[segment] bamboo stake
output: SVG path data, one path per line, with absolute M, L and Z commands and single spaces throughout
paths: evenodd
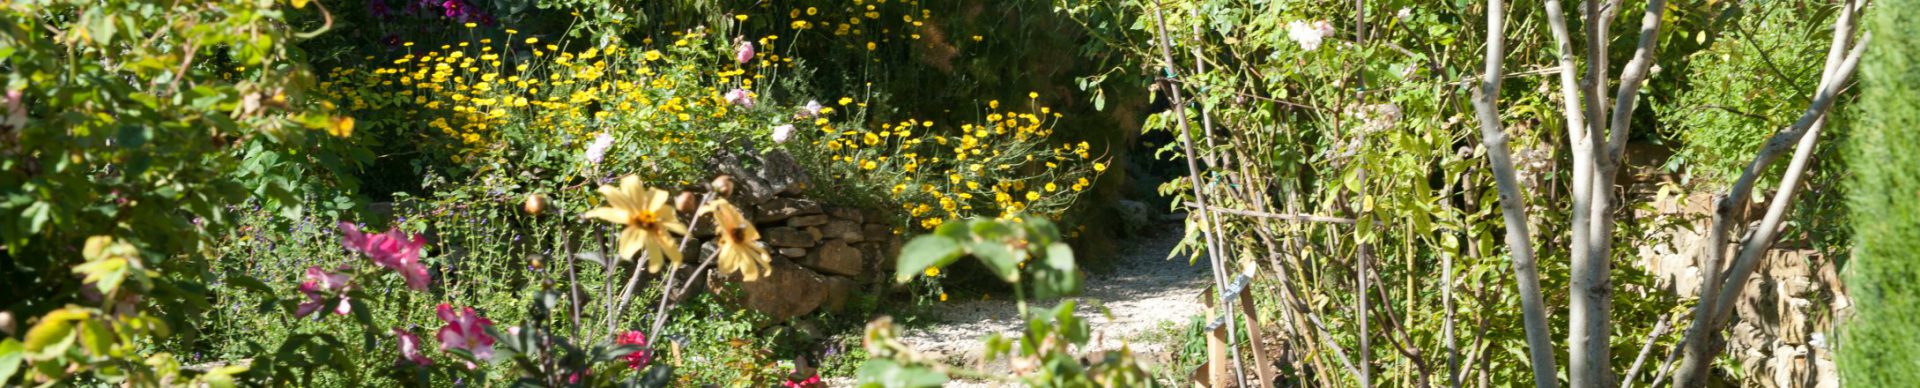
M 1169 92 L 1173 105 L 1172 109 L 1181 132 L 1181 139 L 1192 184 L 1195 201 L 1201 205 L 1197 210 L 1201 217 L 1201 225 L 1213 225 L 1213 218 L 1210 213 L 1198 164 L 1198 158 L 1194 150 L 1191 131 L 1185 117 L 1185 101 L 1178 86 L 1169 83 Z M 1155 19 L 1158 31 L 1158 42 L 1162 53 L 1163 65 L 1170 78 L 1177 78 L 1171 47 L 1160 5 L 1156 2 Z M 1225 282 L 1219 266 L 1221 252 L 1217 236 L 1217 230 L 1205 230 L 1203 234 L 1208 245 L 1208 255 L 1213 264 L 1216 291 L 1225 292 Z M 1233 334 L 1233 323 L 1230 319 L 1227 325 L 1229 336 Z M 1243 370 L 1235 367 L 1235 376 L 1244 376 Z M 1229 353 L 1238 353 L 1231 348 Z

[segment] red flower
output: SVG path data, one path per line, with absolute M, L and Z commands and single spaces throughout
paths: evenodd
M 426 291 L 430 278 L 426 268 L 419 260 L 420 251 L 426 242 L 420 235 L 408 235 L 396 228 L 380 234 L 366 234 L 361 232 L 357 226 L 348 222 L 341 222 L 339 226 L 343 234 L 343 243 L 347 249 L 361 253 L 379 265 L 396 271 L 403 275 L 409 288 L 421 291 Z
M 485 331 L 493 326 L 491 321 L 478 315 L 472 307 L 465 307 L 458 312 L 447 304 L 443 303 L 436 307 L 439 318 L 448 323 L 436 333 L 442 350 L 464 349 L 479 360 L 491 360 L 495 339 Z M 469 363 L 469 368 L 474 367 Z
M 817 373 L 807 378 L 799 381 L 789 380 L 782 381 L 782 386 L 788 388 L 819 388 L 825 386 Z
M 617 335 L 615 343 L 621 345 L 636 345 L 643 348 L 622 357 L 627 361 L 630 369 L 637 370 L 646 366 L 650 361 L 650 350 L 646 348 L 647 342 L 644 334 L 638 331 L 628 331 Z
M 307 281 L 299 285 L 298 290 L 307 297 L 308 301 L 300 303 L 297 307 L 296 316 L 303 318 L 322 308 L 330 295 L 341 295 L 333 311 L 338 315 L 345 315 L 351 312 L 351 308 L 348 297 L 340 294 L 348 285 L 350 278 L 347 274 L 327 272 L 316 266 L 312 266 L 307 269 L 306 273 Z M 344 265 L 339 269 L 343 271 L 348 270 Z

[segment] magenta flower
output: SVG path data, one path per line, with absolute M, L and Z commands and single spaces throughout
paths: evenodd
M 650 361 L 650 350 L 646 348 L 647 342 L 644 334 L 638 331 L 628 331 L 617 335 L 615 343 L 619 345 L 636 345 L 642 347 L 642 349 L 628 354 L 622 357 L 627 362 L 630 369 L 637 370 L 646 366 Z
M 386 0 L 369 0 L 367 3 L 367 7 L 370 15 L 376 18 L 380 18 L 384 19 L 392 15 L 392 11 Z
M 495 339 L 485 331 L 493 325 L 491 321 L 478 315 L 472 307 L 465 307 L 458 312 L 447 304 L 443 303 L 437 306 L 437 315 L 448 324 L 438 330 L 437 335 L 441 350 L 464 349 L 479 360 L 491 360 Z M 469 369 L 474 367 L 469 363 Z
M 744 65 L 752 61 L 755 55 L 755 49 L 751 41 L 742 41 L 736 50 L 735 58 L 738 64 Z
M 343 243 L 348 250 L 361 253 L 379 265 L 396 271 L 403 275 L 409 287 L 421 291 L 426 291 L 430 279 L 426 268 L 419 260 L 420 249 L 426 242 L 420 235 L 408 235 L 395 228 L 381 234 L 366 234 L 360 231 L 358 227 L 348 222 L 341 222 L 339 226 L 343 234 Z
M 441 5 L 443 9 L 443 17 L 458 19 L 464 21 L 470 12 L 468 5 L 463 0 L 446 0 Z
M 299 285 L 298 290 L 307 297 L 308 301 L 297 304 L 296 317 L 303 318 L 323 308 L 330 295 L 340 295 L 339 300 L 333 311 L 338 315 L 345 315 L 351 312 L 349 298 L 341 293 L 347 288 L 350 276 L 344 273 L 326 272 L 318 266 L 312 266 L 307 269 L 306 276 L 308 280 Z M 350 269 L 343 265 L 338 269 L 345 271 Z
M 752 108 L 754 105 L 754 101 L 750 92 L 744 89 L 737 88 L 728 92 L 725 96 L 726 100 L 730 103 L 741 106 L 745 108 Z
M 402 357 L 398 362 L 411 362 L 417 365 L 424 366 L 429 366 L 433 362 L 420 351 L 421 339 L 411 332 L 396 327 L 391 330 L 397 337 Z

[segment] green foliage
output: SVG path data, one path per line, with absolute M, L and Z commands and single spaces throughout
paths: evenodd
M 26 342 L 28 368 L 16 377 L 23 382 L 59 381 L 78 374 L 116 383 L 154 384 L 167 379 L 229 382 L 230 369 L 182 373 L 172 354 L 154 350 L 149 344 L 173 340 L 167 327 L 193 328 L 193 317 L 208 308 L 204 261 L 190 258 L 204 245 L 204 233 L 227 227 L 226 206 L 253 197 L 281 216 L 338 212 L 353 207 L 356 182 L 347 172 L 371 159 L 371 154 L 340 139 L 353 124 L 305 93 L 313 78 L 294 43 L 326 27 L 289 24 L 290 16 L 317 12 L 270 1 L 230 1 L 217 5 L 136 1 L 15 1 L 0 5 L 0 105 L 4 105 L 0 127 L 0 219 L 0 244 L 5 244 L 0 273 L 5 310 L 37 325 L 39 340 Z
M 930 268 L 947 265 L 962 257 L 974 257 L 1013 287 L 1020 316 L 1027 320 L 1018 338 L 1006 338 L 996 333 L 982 340 L 987 363 L 1003 358 L 1013 366 L 1013 375 L 1006 376 L 944 365 L 900 342 L 899 333 L 890 317 L 882 317 L 869 323 L 865 335 L 865 348 L 874 358 L 860 368 L 858 384 L 862 387 L 934 387 L 947 383 L 950 374 L 1011 384 L 1040 387 L 1153 386 L 1157 384 L 1125 347 L 1084 363 L 1072 350 L 1084 350 L 1092 337 L 1088 323 L 1074 312 L 1078 301 L 1064 300 L 1051 310 L 1030 312 L 1027 306 L 1027 286 L 1040 299 L 1077 294 L 1081 287 L 1081 276 L 1055 225 L 1043 218 L 1028 217 L 1012 221 L 981 219 L 944 224 L 933 233 L 915 238 L 896 263 L 897 280 L 904 282 Z
M 1858 314 L 1847 326 L 1839 346 L 1841 375 L 1848 384 L 1862 386 L 1911 386 L 1920 383 L 1920 326 L 1911 323 L 1920 310 L 1920 263 L 1913 259 L 1920 248 L 1920 182 L 1920 134 L 1920 97 L 1912 92 L 1920 86 L 1920 15 L 1903 11 L 1920 5 L 1919 1 L 1897 0 L 1874 4 L 1888 12 L 1871 12 L 1866 25 L 1874 38 L 1861 64 L 1861 123 L 1850 145 L 1850 166 L 1853 172 L 1850 206 L 1853 212 L 1855 255 L 1847 267 L 1848 283 Z
M 1697 33 L 1692 39 L 1708 46 L 1687 56 L 1677 69 L 1686 72 L 1683 77 L 1656 86 L 1669 86 L 1673 97 L 1652 99 L 1664 128 L 1653 129 L 1672 141 L 1673 154 L 1660 168 L 1680 174 L 1687 190 L 1698 192 L 1725 191 L 1748 165 L 1766 140 L 1798 118 L 1810 103 L 1830 41 L 1835 4 L 1826 2 L 1798 0 L 1729 5 L 1709 27 L 1722 27 Z M 1841 159 L 1840 147 L 1819 147 L 1783 234 L 1784 246 L 1810 246 L 1830 256 L 1846 256 L 1849 234 L 1842 182 L 1847 173 L 1834 162 Z M 1827 117 L 1821 138 L 1844 142 L 1849 138 L 1853 119 L 1850 110 L 1839 109 Z M 1787 163 L 1776 163 L 1767 171 L 1762 172 L 1756 188 L 1761 193 L 1774 191 Z

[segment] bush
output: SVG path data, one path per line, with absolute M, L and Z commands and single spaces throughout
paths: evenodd
M 1920 97 L 1912 93 L 1920 84 L 1920 21 L 1913 12 L 1898 12 L 1920 2 L 1897 0 L 1878 5 L 1894 12 L 1874 12 L 1866 24 L 1874 40 L 1861 64 L 1862 104 L 1859 109 L 1863 121 L 1850 145 L 1853 172 L 1851 202 L 1853 217 L 1855 253 L 1846 270 L 1857 316 L 1844 330 L 1839 367 L 1848 384 L 1864 386 L 1912 386 L 1920 383 L 1920 336 L 1920 328 L 1912 324 L 1912 317 L 1920 314 L 1919 264 L 1913 257 L 1920 249 L 1920 202 L 1914 199 L 1920 191 L 1920 157 L 1920 131 Z

